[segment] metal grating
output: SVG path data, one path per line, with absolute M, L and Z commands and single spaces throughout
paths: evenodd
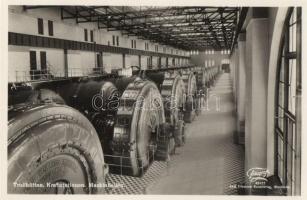
M 223 151 L 225 156 L 224 177 L 224 194 L 229 195 L 237 195 L 238 193 L 237 189 L 229 187 L 232 185 L 238 184 L 238 183 L 242 184 L 243 183 L 245 179 L 244 164 L 244 151 L 243 147 L 232 143 L 228 143 L 228 144 L 223 146 Z
M 107 195 L 108 194 L 146 194 L 146 188 L 151 185 L 156 181 L 157 181 L 162 174 L 166 171 L 167 167 L 167 162 L 159 161 L 154 161 L 142 177 L 135 177 L 122 175 L 110 174 L 107 177 L 107 184 L 114 185 L 121 185 L 124 187 L 114 187 L 106 188 Z

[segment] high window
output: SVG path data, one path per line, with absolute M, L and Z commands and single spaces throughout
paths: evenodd
M 90 30 L 90 41 L 93 42 L 94 42 L 94 34 L 93 30 Z
M 53 21 L 48 20 L 48 28 L 49 36 L 53 36 L 54 35 L 53 30 Z
M 42 18 L 38 18 L 38 34 L 39 34 L 43 35 L 44 33 L 43 19 Z
M 87 41 L 88 41 L 88 33 L 87 29 L 84 29 L 84 40 Z
M 115 45 L 115 36 L 113 34 L 112 39 L 112 43 L 114 47 Z
M 287 186 L 287 190 L 284 190 L 285 194 L 290 195 L 299 194 L 300 182 L 300 167 L 301 137 L 300 124 L 296 123 L 301 120 L 300 110 L 301 108 L 300 104 L 301 100 L 300 98 L 301 94 L 301 47 L 301 8 L 290 8 L 284 27 L 284 33 L 281 46 L 277 72 L 276 98 L 275 111 L 275 172 L 282 186 Z
M 47 68 L 47 64 L 46 53 L 45 51 L 41 51 L 40 53 L 40 57 L 41 69 L 42 71 L 46 72 Z

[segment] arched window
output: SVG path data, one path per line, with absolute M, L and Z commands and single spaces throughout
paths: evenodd
M 286 186 L 283 192 L 288 195 L 295 195 L 300 193 L 300 165 L 301 159 L 300 155 L 301 149 L 301 131 L 300 127 L 301 111 L 300 113 L 301 105 L 301 55 L 301 8 L 290 8 L 285 22 L 284 33 L 281 46 L 277 72 L 276 98 L 275 111 L 276 115 L 275 120 L 275 172 L 281 185 Z

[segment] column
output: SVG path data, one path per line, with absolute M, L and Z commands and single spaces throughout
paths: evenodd
M 236 78 L 237 72 L 236 74 L 237 70 L 237 45 L 235 45 L 230 59 L 230 73 L 232 84 L 233 94 L 235 109 L 234 107 L 234 112 L 236 115 L 236 110 L 237 94 L 237 85 L 236 81 L 237 77 Z
M 234 64 L 235 68 L 234 66 L 235 72 L 234 70 L 235 76 L 234 74 L 235 79 L 234 77 L 235 91 L 235 114 L 237 117 L 238 111 L 238 98 L 239 88 L 240 90 L 239 85 L 239 72 L 238 74 L 239 70 L 239 55 L 238 44 L 235 44 L 234 51 L 235 51 L 234 58 Z
M 238 80 L 237 103 L 237 127 L 238 143 L 240 144 L 244 144 L 245 123 L 245 93 L 246 87 L 245 89 L 246 84 L 245 59 L 246 58 L 245 51 L 246 50 L 245 45 L 246 36 L 244 32 L 239 35 L 238 42 L 238 71 L 237 75 Z
M 266 168 L 267 166 L 267 114 L 267 93 L 268 73 L 269 45 L 268 38 L 269 34 L 268 29 L 268 18 L 251 18 L 246 29 L 246 68 L 246 109 L 245 113 L 246 117 L 245 124 L 245 169 L 246 171 L 252 168 L 259 167 Z
M 126 59 L 126 54 L 122 54 L 122 62 L 123 60 L 122 68 L 126 68 L 126 62 L 125 57 Z
M 64 77 L 67 78 L 68 78 L 69 74 L 68 73 L 68 60 L 67 49 L 64 49 Z

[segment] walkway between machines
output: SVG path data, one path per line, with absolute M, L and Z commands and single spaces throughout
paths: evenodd
M 234 108 L 232 97 L 231 81 L 228 73 L 224 73 L 217 79 L 215 86 L 210 91 L 211 97 L 209 98 L 208 105 L 203 111 L 201 115 L 197 117 L 191 124 L 187 124 L 186 133 L 187 140 L 185 146 L 176 149 L 176 155 L 172 156 L 167 172 L 153 185 L 147 189 L 146 194 L 205 194 L 209 195 L 232 194 L 236 191 L 228 186 L 232 184 L 244 181 L 244 167 L 243 169 L 244 158 L 243 147 L 233 144 L 233 132 L 235 129 L 235 119 L 232 113 Z

